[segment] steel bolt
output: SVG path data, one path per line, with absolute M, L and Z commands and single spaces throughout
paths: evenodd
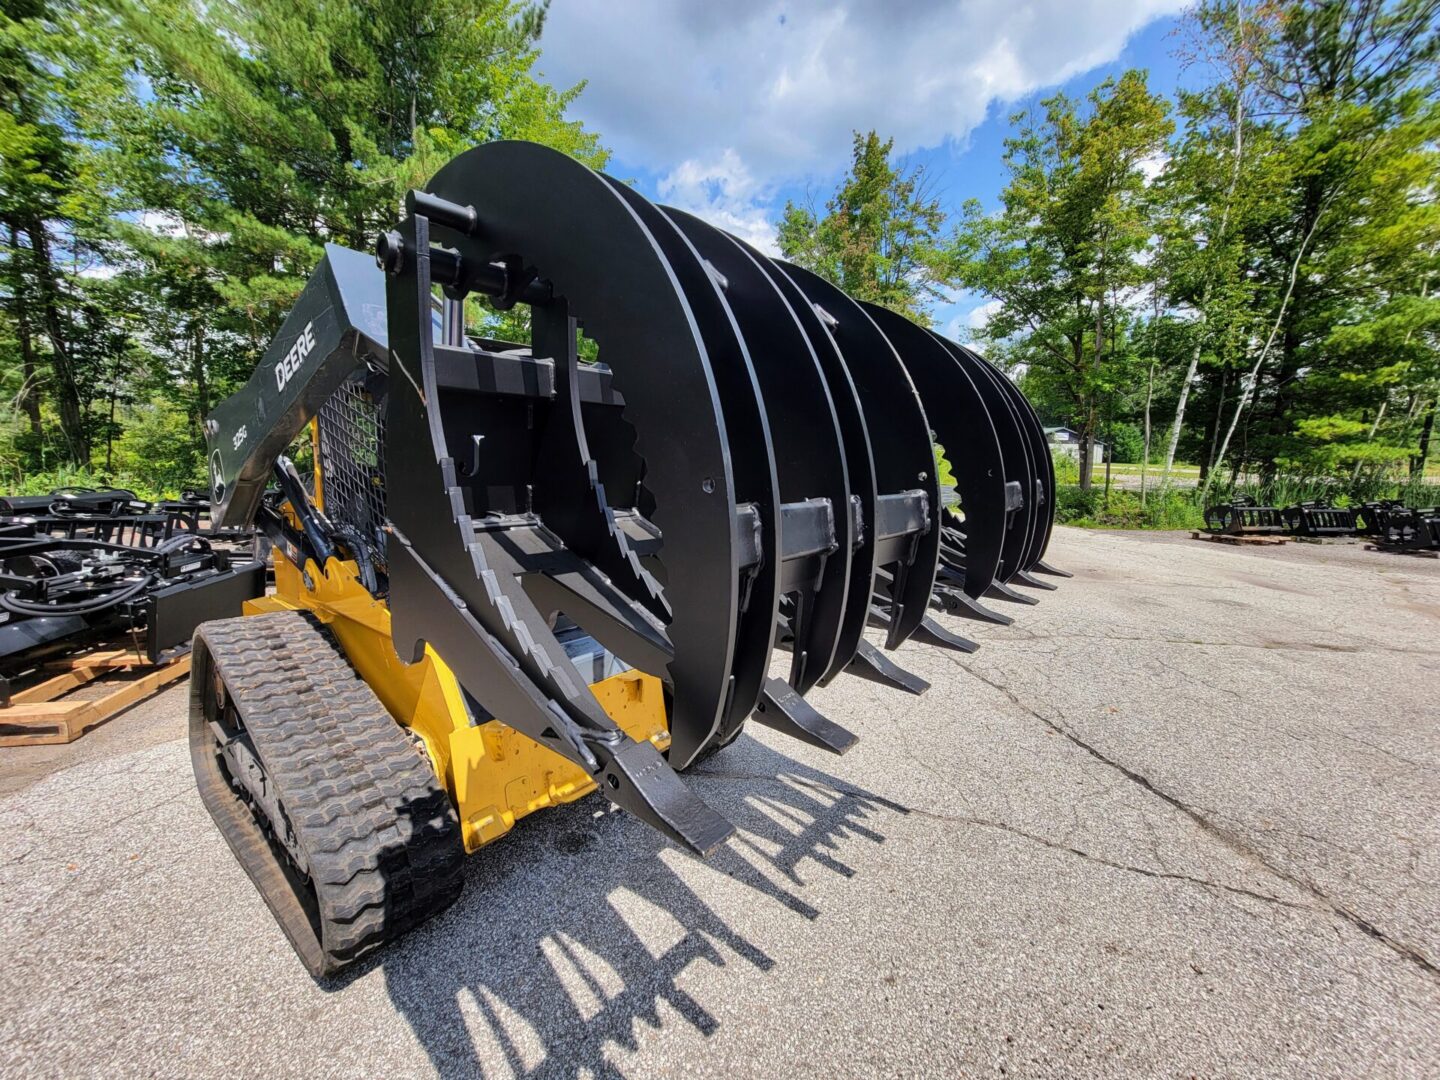
M 404 245 L 403 239 L 397 231 L 387 231 L 379 236 L 376 243 L 376 262 L 380 269 L 388 274 L 398 273 L 403 267 Z

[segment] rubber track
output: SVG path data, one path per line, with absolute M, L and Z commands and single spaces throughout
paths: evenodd
M 332 636 L 312 617 L 290 611 L 205 623 L 197 630 L 191 700 L 191 747 L 201 794 L 221 830 L 313 976 L 329 975 L 450 906 L 462 891 L 463 848 L 454 809 L 428 760 L 352 668 Z M 264 835 L 246 801 L 236 794 L 220 771 L 205 719 L 203 695 L 211 692 L 208 668 L 213 662 L 248 731 L 309 866 L 312 904 L 282 850 Z

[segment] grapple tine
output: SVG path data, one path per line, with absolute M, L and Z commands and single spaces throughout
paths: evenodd
M 706 346 L 724 414 L 737 508 L 743 507 L 741 532 L 754 540 L 753 550 L 741 560 L 742 602 L 739 608 L 732 668 L 733 688 L 714 740 L 721 744 L 732 740 L 758 702 L 766 678 L 775 637 L 780 588 L 782 512 L 773 443 L 749 351 L 724 292 L 699 253 L 666 215 L 623 183 L 604 178 L 642 220 L 660 246 L 686 296 Z M 671 556 L 679 572 L 688 572 L 678 551 Z M 682 766 L 694 758 L 673 751 L 672 755 Z
M 960 589 L 943 586 L 937 586 L 932 606 L 949 614 L 999 625 L 1009 625 L 1013 623 L 1013 617 L 985 607 Z
M 775 446 L 776 475 L 783 505 L 800 508 L 820 498 L 827 504 L 833 547 L 820 551 L 810 544 L 791 545 L 785 540 L 787 529 L 781 524 L 782 593 L 797 597 L 790 627 L 796 639 L 789 681 L 803 695 L 827 673 L 845 630 L 845 605 L 858 527 L 850 503 L 851 483 L 848 462 L 832 398 L 811 340 L 802 327 L 797 314 L 759 260 L 727 234 L 682 211 L 665 208 L 663 212 L 726 282 L 725 297 L 747 344 Z
M 1026 605 L 1034 605 L 1039 603 L 1037 598 L 1015 591 L 1006 584 L 997 580 L 992 582 L 984 595 L 990 598 L 1003 600 Z
M 779 265 L 811 302 L 828 316 L 827 327 L 843 358 L 867 420 L 878 495 L 875 529 L 875 575 L 888 575 L 893 580 L 888 591 L 899 612 L 890 624 L 885 647 L 893 649 L 910 637 L 924 617 L 939 558 L 941 498 L 925 411 L 912 381 L 893 345 L 866 312 L 840 289 L 807 270 L 783 262 Z
M 1011 584 L 1047 591 L 1055 591 L 1058 587 L 1052 583 L 1039 580 L 1024 570 L 1016 571 Z
M 860 305 L 894 347 L 919 394 L 934 436 L 955 462 L 956 491 L 964 514 L 967 533 L 964 555 L 965 582 L 958 587 L 977 600 L 1001 567 L 1007 520 L 1004 457 L 992 417 L 970 375 L 939 339 L 896 313 L 864 301 Z
M 1034 497 L 1034 470 L 1028 442 L 1013 402 L 999 383 L 1006 382 L 992 367 L 968 351 L 933 332 L 927 331 L 965 368 L 993 421 L 994 429 L 1002 447 L 1004 478 L 1006 486 L 1006 516 L 1001 558 L 995 573 L 995 580 L 1006 582 L 1025 564 L 1036 531 L 1037 513 Z
M 869 642 L 863 640 L 848 668 L 850 673 L 873 682 L 916 695 L 922 694 L 932 686 L 928 681 L 902 668 Z
M 826 718 L 820 713 L 783 680 L 771 678 L 767 681 L 753 718 L 761 724 L 823 750 L 840 755 L 845 753 L 859 740 L 856 735 Z
M 923 644 L 928 644 L 965 653 L 973 653 L 979 649 L 978 643 L 946 630 L 931 617 L 925 616 L 909 640 Z M 870 626 L 887 629 L 892 622 L 885 603 L 872 604 Z
M 1037 562 L 1034 567 L 1034 571 L 1045 574 L 1065 578 L 1074 578 L 1071 572 L 1052 567 L 1042 560 Z

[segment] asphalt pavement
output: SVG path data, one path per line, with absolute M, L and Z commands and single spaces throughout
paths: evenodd
M 1075 573 L 1033 606 L 991 604 L 1016 617 L 1011 627 L 941 619 L 983 645 L 973 656 L 906 644 L 894 658 L 934 684 L 921 698 L 847 676 L 812 694 L 814 705 L 862 736 L 852 753 L 835 759 L 758 728 L 701 768 L 691 784 L 741 830 L 722 854 L 702 864 L 596 798 L 535 816 L 469 861 L 465 896 L 447 913 L 333 982 L 308 978 L 199 803 L 183 740 L 185 687 L 170 690 L 63 749 L 0 749 L 0 1072 L 7 1076 L 407 1077 L 412 1076 L 1440 1076 L 1440 563 L 1340 546 L 1239 550 L 1170 537 L 1057 530 L 1049 560 Z

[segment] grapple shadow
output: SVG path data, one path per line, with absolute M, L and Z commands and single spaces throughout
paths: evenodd
M 694 790 L 734 822 L 740 834 L 705 864 L 692 860 L 655 832 L 593 797 L 528 819 L 511 836 L 471 858 L 462 900 L 444 915 L 384 951 L 334 988 L 377 966 L 382 967 L 388 992 L 441 1076 L 510 1075 L 528 1077 L 621 1076 L 604 1054 L 609 1045 L 634 1052 L 644 1039 L 641 1023 L 656 1031 L 679 1020 L 708 1037 L 721 1025 L 708 1007 L 679 984 L 696 961 L 719 967 L 738 962 L 757 978 L 769 974 L 777 962 L 728 923 L 727 914 L 771 904 L 776 918 L 818 919 L 822 913 L 805 898 L 802 868 L 807 859 L 822 872 L 851 877 L 856 871 L 841 858 L 848 841 L 885 842 L 875 818 L 884 812 L 905 813 L 904 808 L 746 737 L 688 775 Z M 714 875 L 716 888 L 696 891 L 697 875 Z M 748 887 L 739 897 L 726 879 Z

